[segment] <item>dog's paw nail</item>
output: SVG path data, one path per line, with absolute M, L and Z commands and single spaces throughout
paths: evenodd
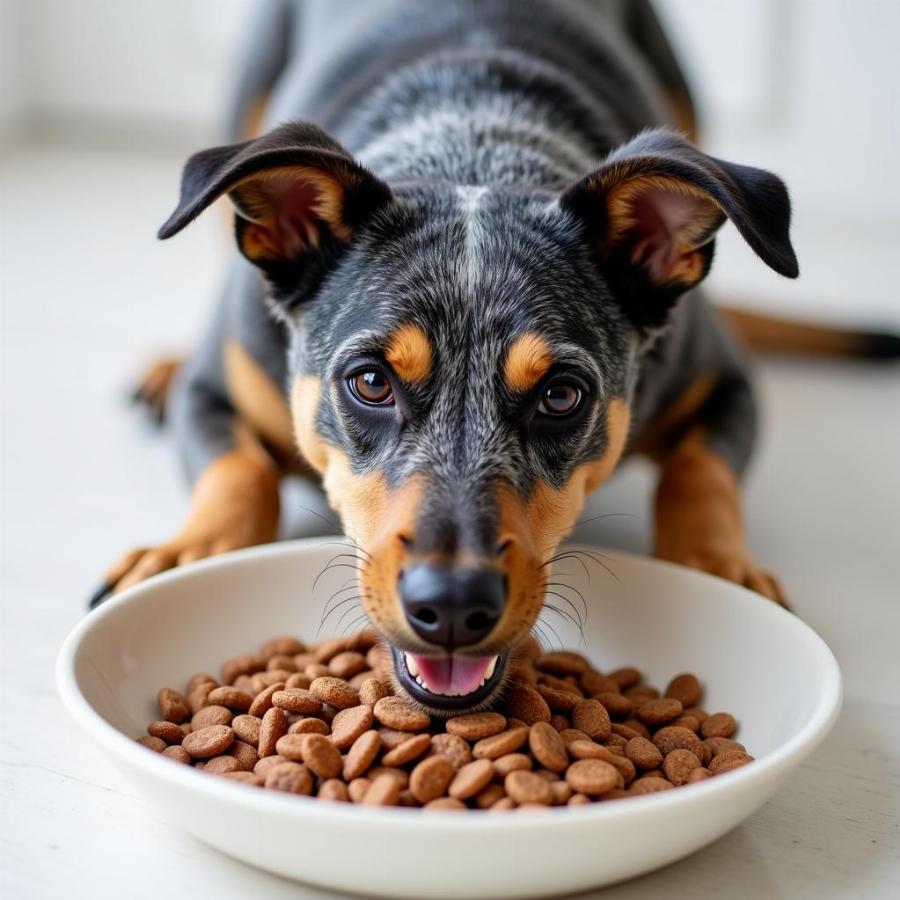
M 91 596 L 88 603 L 88 610 L 93 610 L 98 606 L 113 592 L 114 584 L 104 583 L 103 582 Z

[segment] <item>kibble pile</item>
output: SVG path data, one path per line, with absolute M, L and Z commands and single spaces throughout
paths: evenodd
M 256 654 L 240 655 L 222 664 L 219 679 L 202 672 L 191 677 L 183 692 L 164 687 L 156 697 L 161 716 L 137 742 L 175 761 L 241 783 L 329 800 L 369 805 L 500 811 L 605 801 L 671 789 L 719 775 L 752 761 L 744 746 L 733 739 L 737 722 L 727 711 L 710 714 L 700 706 L 702 688 L 696 676 L 686 673 L 675 676 L 663 692 L 644 684 L 637 668 L 622 668 L 601 675 L 584 656 L 570 651 L 544 652 L 531 640 L 520 651 L 510 685 L 498 709 L 435 720 L 390 691 L 387 657 L 369 630 L 349 638 L 326 640 L 308 647 L 292 636 L 267 641 Z

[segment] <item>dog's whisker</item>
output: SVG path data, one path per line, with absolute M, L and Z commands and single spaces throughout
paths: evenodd
M 578 627 L 582 630 L 586 621 L 586 616 L 583 620 L 577 608 L 571 600 L 565 597 L 565 596 L 554 591 L 546 591 L 544 596 L 558 598 L 569 605 L 573 611 L 574 616 L 573 621 L 577 621 Z M 545 601 L 545 606 L 547 606 Z
M 580 642 L 582 646 L 586 646 L 586 642 L 583 628 L 579 622 L 569 613 L 553 605 L 546 603 L 544 608 L 561 616 L 572 622 L 578 629 L 580 637 Z
M 580 600 L 583 611 L 583 617 L 586 622 L 588 615 L 588 605 L 583 593 L 576 588 L 574 586 L 564 582 L 555 581 L 553 582 L 546 582 L 545 588 L 549 588 L 554 587 L 571 591 Z M 574 609 L 574 603 L 571 601 L 567 601 L 572 604 Z
M 340 568 L 349 568 L 358 571 L 362 571 L 364 567 L 359 565 L 355 565 L 350 563 L 329 563 L 316 577 L 312 586 L 312 592 L 314 592 L 320 579 L 328 572 Z
M 348 597 L 344 598 L 338 602 L 334 603 L 331 607 L 324 610 L 321 618 L 320 619 L 319 628 L 321 629 L 324 623 L 335 611 L 343 606 L 348 602 L 355 599 L 359 599 L 360 596 L 357 592 L 356 596 L 352 594 Z M 343 590 L 358 590 L 356 586 L 351 586 Z
M 349 623 L 344 632 L 341 633 L 342 635 L 353 630 L 358 628 L 363 622 L 367 621 L 369 615 L 364 611 L 361 616 Z
M 613 517 L 628 517 L 637 518 L 636 514 L 621 512 L 602 514 L 579 520 L 578 520 L 573 527 L 577 527 L 592 522 Z
M 572 559 L 579 563 L 583 568 L 589 583 L 591 578 L 590 571 L 583 559 L 572 553 L 564 552 L 552 557 L 540 567 L 542 568 L 553 563 L 567 559 Z
M 360 598 L 355 598 L 355 602 L 344 611 L 338 620 L 336 627 L 337 631 L 342 634 L 341 627 L 348 615 L 350 615 L 357 611 L 362 609 L 362 606 L 360 602 Z M 364 617 L 365 613 L 363 613 Z
M 366 550 L 357 544 L 346 541 L 340 541 L 332 540 L 330 541 L 325 541 L 317 542 L 316 546 L 338 546 L 359 551 L 361 553 L 365 554 L 367 558 L 371 559 L 371 554 Z

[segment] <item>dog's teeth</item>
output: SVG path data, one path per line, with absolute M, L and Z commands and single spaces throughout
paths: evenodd
M 405 653 L 405 662 L 410 675 L 417 679 L 419 673 L 418 668 L 414 658 L 410 653 Z
M 489 663 L 485 671 L 484 679 L 482 682 L 482 684 L 493 676 L 499 657 L 498 655 L 492 658 Z

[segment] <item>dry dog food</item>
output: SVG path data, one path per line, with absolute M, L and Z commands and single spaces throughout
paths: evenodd
M 156 696 L 161 719 L 150 723 L 138 743 L 175 761 L 236 782 L 326 800 L 376 806 L 422 807 L 429 810 L 515 810 L 603 802 L 681 787 L 731 771 L 754 759 L 734 737 L 738 724 L 730 712 L 708 712 L 700 705 L 703 687 L 691 673 L 677 674 L 662 692 L 644 683 L 639 670 L 629 667 L 601 674 L 583 655 L 570 651 L 543 652 L 534 640 L 521 648 L 509 685 L 497 709 L 434 719 L 392 692 L 388 659 L 370 630 L 345 639 L 330 639 L 308 647 L 295 637 L 278 637 L 264 643 L 257 654 L 244 654 L 222 663 L 218 678 L 203 672 L 191 677 L 182 692 L 166 686 Z

